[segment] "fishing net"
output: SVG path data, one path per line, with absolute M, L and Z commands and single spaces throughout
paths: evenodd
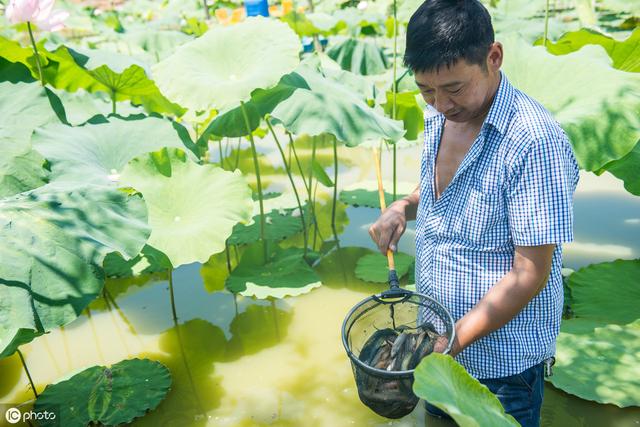
M 342 336 L 343 344 L 350 359 L 360 400 L 377 414 L 389 418 L 400 418 L 412 412 L 420 399 L 412 391 L 414 369 L 422 358 L 432 352 L 436 340 L 441 336 L 446 338 L 447 346 L 444 353 L 449 353 L 453 341 L 454 331 L 454 321 L 446 309 L 434 299 L 422 294 L 402 289 L 392 285 L 391 289 L 365 299 L 353 307 L 347 315 L 342 325 Z

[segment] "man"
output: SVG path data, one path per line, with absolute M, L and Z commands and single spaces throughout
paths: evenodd
M 503 47 L 495 40 L 489 12 L 476 0 L 427 0 L 412 16 L 407 31 L 405 65 L 412 70 L 424 98 L 439 113 L 425 119 L 425 141 L 422 154 L 420 184 L 412 194 L 391 204 L 369 231 L 381 251 L 395 250 L 408 220 L 416 218 L 416 282 L 418 291 L 433 297 L 445 306 L 456 320 L 456 336 L 451 353 L 468 371 L 496 394 L 507 411 L 524 426 L 538 426 L 543 393 L 543 362 L 553 356 L 562 313 L 563 291 L 561 274 L 562 244 L 573 240 L 573 194 L 578 181 L 578 167 L 568 139 L 558 124 L 544 107 L 512 86 L 500 69 L 503 58 Z M 438 415 L 445 414 L 427 403 L 427 410 Z

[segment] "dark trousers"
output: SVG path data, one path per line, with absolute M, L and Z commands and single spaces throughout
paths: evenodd
M 487 386 L 490 391 L 496 395 L 504 407 L 506 412 L 513 416 L 523 427 L 538 427 L 540 424 L 540 412 L 543 400 L 544 382 L 544 363 L 540 363 L 518 374 L 501 378 L 489 379 L 479 379 L 481 383 Z M 434 416 L 450 419 L 449 415 L 425 401 L 427 413 Z

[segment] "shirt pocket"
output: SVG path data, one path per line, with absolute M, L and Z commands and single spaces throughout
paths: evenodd
M 461 198 L 458 208 L 452 211 L 452 230 L 457 238 L 477 244 L 482 247 L 502 245 L 508 236 L 508 230 L 503 195 L 501 191 L 486 192 L 478 188 L 471 187 Z

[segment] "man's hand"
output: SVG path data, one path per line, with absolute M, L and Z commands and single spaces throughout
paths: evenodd
M 398 242 L 405 230 L 407 220 L 405 210 L 409 202 L 403 199 L 392 203 L 369 229 L 369 234 L 378 247 L 382 254 L 386 254 L 388 249 L 396 252 Z

